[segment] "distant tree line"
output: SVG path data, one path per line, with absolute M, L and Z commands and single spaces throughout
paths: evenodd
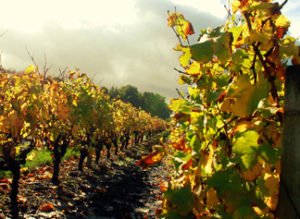
M 109 95 L 113 98 L 119 98 L 124 101 L 129 102 L 135 106 L 135 107 L 140 108 L 148 112 L 153 116 L 157 116 L 161 118 L 165 119 L 169 117 L 171 112 L 167 105 L 166 100 L 166 98 L 157 93 L 149 92 L 148 91 L 144 92 L 143 93 L 139 92 L 137 88 L 131 85 L 127 85 L 119 88 L 115 87 L 111 87 L 108 91 Z

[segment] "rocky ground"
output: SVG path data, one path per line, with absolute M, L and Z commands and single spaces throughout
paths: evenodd
M 84 172 L 77 171 L 77 166 L 78 160 L 74 158 L 66 161 L 61 165 L 60 186 L 54 186 L 50 181 L 52 170 L 51 166 L 46 166 L 38 168 L 34 171 L 22 176 L 20 183 L 19 202 L 21 218 L 91 218 L 111 219 L 118 218 L 156 218 L 156 210 L 161 207 L 161 200 L 162 194 L 160 190 L 160 184 L 167 179 L 167 170 L 164 164 L 160 164 L 146 170 L 143 170 L 134 163 L 144 154 L 151 150 L 151 146 L 139 145 L 130 148 L 126 152 L 122 152 L 117 156 L 113 155 L 111 160 L 102 158 L 99 165 L 93 164 L 91 168 L 84 167 Z M 5 181 L 0 184 L 0 218 L 9 218 L 9 182 L 5 185 Z

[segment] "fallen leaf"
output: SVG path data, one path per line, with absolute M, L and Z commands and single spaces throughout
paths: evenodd
M 18 202 L 23 204 L 27 202 L 27 198 L 23 196 L 19 195 L 17 197 Z
M 166 181 L 161 181 L 159 185 L 161 193 L 162 192 L 166 192 L 168 189 L 168 182 Z
M 54 205 L 51 203 L 45 203 L 43 204 L 39 207 L 39 209 L 40 211 L 45 212 L 50 212 L 54 210 Z
M 137 165 L 143 168 L 144 169 L 161 161 L 164 156 L 164 153 L 162 152 L 156 151 L 144 157 L 138 161 L 136 162 L 136 166 Z
M 2 178 L 1 180 L 0 178 L 0 183 L 2 183 L 11 184 L 11 180 L 10 180 L 6 178 Z

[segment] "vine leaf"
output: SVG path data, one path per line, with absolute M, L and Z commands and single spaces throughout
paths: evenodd
M 211 187 L 206 193 L 207 198 L 206 203 L 208 206 L 212 206 L 212 207 L 216 206 L 219 202 L 218 196 L 217 195 L 217 191 L 213 188 Z
M 232 33 L 228 32 L 223 33 L 219 31 L 219 28 L 215 28 L 218 30 L 213 31 L 213 36 L 215 37 L 210 37 L 209 40 L 190 46 L 191 53 L 192 57 L 195 61 L 204 62 L 208 62 L 213 59 L 214 55 L 218 58 L 220 62 L 224 62 L 230 59 L 232 51 L 231 52 L 231 48 L 232 40 L 233 40 Z
M 37 69 L 36 66 L 32 65 L 30 65 L 24 70 L 24 74 L 30 74 L 36 72 Z
M 256 179 L 256 178 L 262 174 L 262 165 L 260 163 L 256 163 L 251 169 L 244 171 L 242 173 L 243 178 L 247 181 L 252 181 Z
M 187 20 L 185 18 L 182 14 L 176 12 L 174 13 L 169 14 L 168 21 L 168 25 L 173 28 L 175 28 L 176 32 L 182 39 L 187 40 L 188 35 L 190 35 L 194 34 L 194 29 L 191 23 Z
M 192 76 L 201 76 L 201 67 L 199 62 L 193 62 L 186 71 L 186 73 Z
M 138 161 L 136 162 L 136 166 L 137 165 L 143 168 L 144 169 L 161 161 L 164 156 L 164 153 L 159 151 L 156 151 L 144 157 Z
M 237 87 L 232 94 L 227 97 L 224 101 L 222 105 L 221 109 L 226 112 L 230 112 L 234 114 L 235 116 L 244 117 L 250 116 L 257 107 L 260 101 L 265 98 L 268 97 L 269 86 L 267 83 L 263 83 L 263 81 L 254 85 L 251 84 L 248 76 L 247 75 L 243 75 L 238 78 Z
M 213 56 L 213 42 L 209 40 L 207 40 L 207 41 L 190 46 L 191 56 L 193 57 L 190 57 L 196 61 L 201 62 L 207 62 L 211 60 Z
M 237 154 L 239 156 L 241 164 L 247 169 L 251 168 L 254 164 L 257 156 L 256 156 L 259 145 L 258 143 L 259 135 L 255 130 L 250 130 L 243 133 L 237 135 L 239 135 L 233 145 L 233 152 Z
M 176 51 L 181 51 L 183 53 L 179 58 L 180 63 L 182 67 L 187 67 L 189 65 L 191 57 L 192 57 L 190 50 L 190 48 L 188 47 L 186 47 L 179 45 L 175 48 L 173 49 Z
M 171 190 L 170 188 L 169 190 L 165 192 L 165 196 L 168 201 L 170 201 L 171 205 L 179 214 L 180 215 L 185 216 L 189 214 L 192 211 L 195 200 L 194 195 L 187 186 L 182 188 L 176 189 Z

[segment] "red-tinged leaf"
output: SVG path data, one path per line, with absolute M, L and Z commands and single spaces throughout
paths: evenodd
M 185 30 L 184 31 L 185 36 L 191 35 L 195 33 L 193 27 L 191 23 L 189 22 L 186 26 Z
M 241 6 L 242 7 L 246 6 L 248 4 L 248 0 L 240 0 Z
M 27 178 L 34 177 L 35 177 L 35 174 L 33 173 L 29 173 L 28 175 L 27 173 Z
M 183 171 L 184 170 L 188 170 L 191 166 L 192 168 L 193 161 L 192 163 L 192 159 L 190 159 L 187 163 L 182 166 Z
M 283 38 L 283 37 L 286 33 L 288 29 L 288 28 L 281 27 L 277 27 L 277 29 L 276 34 L 279 39 Z
M 227 91 L 223 91 L 219 96 L 217 100 L 217 102 L 223 102 L 223 101 L 227 94 Z
M 161 193 L 162 192 L 166 192 L 168 189 L 168 182 L 164 181 L 161 181 L 159 185 Z
M 216 148 L 217 147 L 218 147 L 219 142 L 216 140 L 215 139 L 212 143 L 212 147 Z
M 300 57 L 298 56 L 293 56 L 292 59 L 292 64 L 295 65 L 299 65 L 300 63 Z
M 163 210 L 161 209 L 157 209 L 155 210 L 156 214 L 157 216 L 158 214 L 158 216 L 162 214 L 163 212 Z
M 1 190 L 7 192 L 5 191 L 9 191 L 10 187 L 9 184 L 5 183 L 0 183 L 0 188 Z
M 11 180 L 10 180 L 6 178 L 2 178 L 1 180 L 0 178 L 0 183 L 2 183 L 11 184 Z
M 136 166 L 137 165 L 143 168 L 144 169 L 161 161 L 164 155 L 164 153 L 162 152 L 156 151 L 150 154 L 136 162 Z
M 188 149 L 184 138 L 180 138 L 180 139 L 172 144 L 173 148 L 174 148 L 181 151 L 187 151 L 187 149 Z
M 184 113 L 180 112 L 175 114 L 174 113 L 174 118 L 178 121 L 186 117 L 187 115 Z
M 17 197 L 18 202 L 23 204 L 27 202 L 27 198 L 23 196 L 19 195 Z
M 40 211 L 45 212 L 50 212 L 54 210 L 54 205 L 51 203 L 45 203 L 43 204 L 39 207 L 39 209 Z

